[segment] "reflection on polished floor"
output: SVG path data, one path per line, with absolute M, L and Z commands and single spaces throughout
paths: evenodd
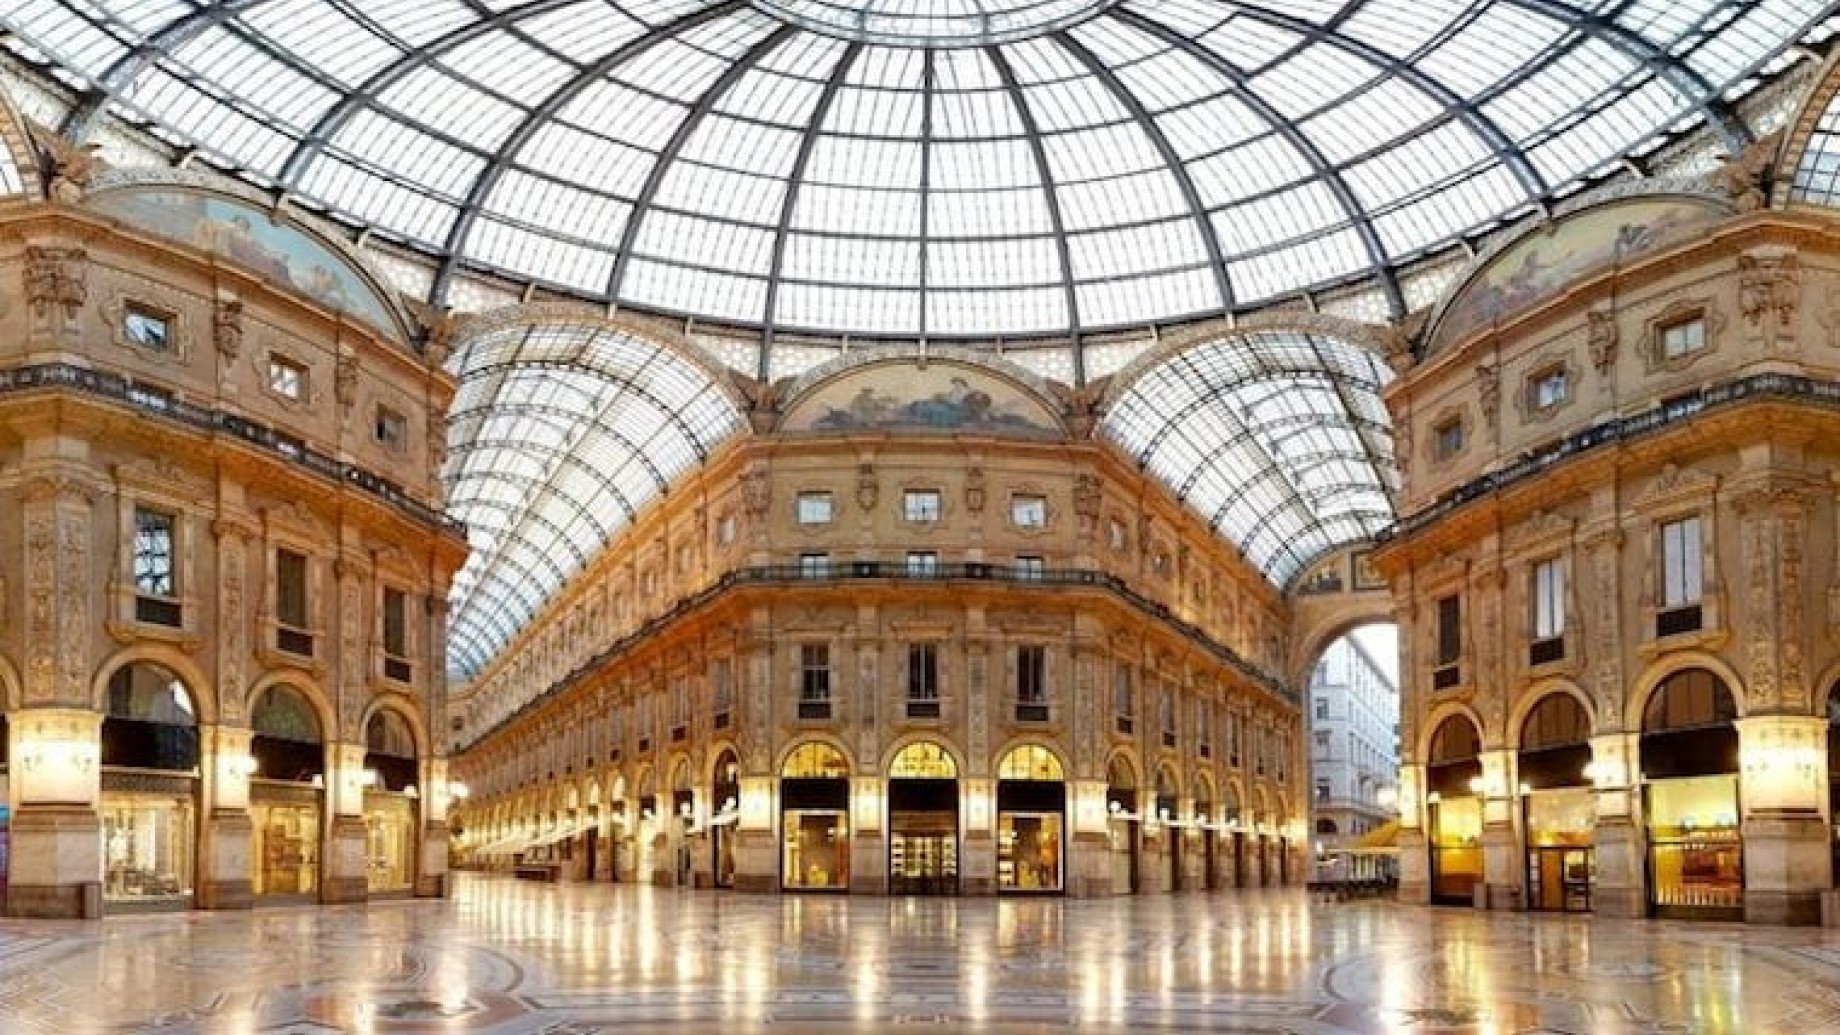
M 0 921 L 0 1032 L 475 1032 L 586 1035 L 593 1032 L 880 1031 L 912 1026 L 936 1030 L 1295 1033 L 1813 1033 L 1840 1030 L 1840 935 L 1797 929 L 1497 914 L 1370 903 L 1318 904 L 1291 890 L 1094 901 L 743 896 L 606 886 L 541 885 L 463 876 L 454 902 L 118 917 L 100 923 Z

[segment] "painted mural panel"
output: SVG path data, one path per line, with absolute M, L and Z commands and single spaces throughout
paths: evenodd
M 967 365 L 934 361 L 924 367 L 908 363 L 877 364 L 853 370 L 821 385 L 793 404 L 781 426 L 787 431 L 933 430 L 947 432 L 1061 434 L 1060 422 L 1042 400 L 1018 386 Z
M 358 317 L 385 331 L 395 332 L 398 326 L 388 306 L 345 259 L 298 228 L 272 222 L 266 213 L 245 204 L 195 191 L 172 189 L 129 189 L 100 192 L 87 200 L 89 207 L 137 227 L 210 252 L 333 309 Z
M 1562 218 L 1551 227 L 1526 235 L 1490 260 L 1464 284 L 1443 313 L 1434 336 L 1438 344 L 1450 343 L 1528 309 L 1552 296 L 1577 279 L 1687 236 L 1692 230 L 1726 214 L 1715 202 L 1676 195 L 1611 203 Z

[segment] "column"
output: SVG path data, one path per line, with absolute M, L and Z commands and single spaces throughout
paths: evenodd
M 886 780 L 879 776 L 853 776 L 850 780 L 851 843 L 850 848 L 850 892 L 858 894 L 886 894 L 889 885 L 886 804 Z
M 1112 883 L 1112 860 L 1106 804 L 1107 783 L 1102 780 L 1072 780 L 1067 783 L 1068 819 L 1071 825 L 1067 868 L 1064 880 L 1065 893 L 1072 898 L 1103 897 L 1116 893 Z
M 1820 924 L 1820 894 L 1831 886 L 1828 827 L 1822 812 L 1826 788 L 1826 718 L 1801 715 L 1764 715 L 1739 720 L 1742 820 L 1746 922 L 1777 924 Z
M 1488 750 L 1481 753 L 1483 812 L 1482 850 L 1486 908 L 1493 910 L 1522 910 L 1524 854 L 1517 839 L 1514 812 L 1519 800 L 1513 780 L 1514 754 L 1507 750 Z
M 735 830 L 735 887 L 737 891 L 764 893 L 778 890 L 779 847 L 774 837 L 774 817 L 777 812 L 776 779 L 770 776 L 741 776 L 739 783 L 739 815 Z
M 10 869 L 6 902 L 8 916 L 49 918 L 97 918 L 100 914 L 102 857 L 99 809 L 101 714 L 86 709 L 36 708 L 13 713 L 9 722 L 13 814 L 11 821 Z
M 1422 794 L 1425 780 L 1424 767 L 1413 764 L 1402 764 L 1399 771 L 1400 779 L 1397 799 L 1400 811 L 1398 846 L 1400 850 L 1398 900 L 1404 903 L 1420 905 L 1429 904 L 1430 898 L 1428 842 L 1422 825 L 1424 813 Z
M 1591 774 L 1596 788 L 1595 853 L 1596 877 L 1592 892 L 1593 913 L 1603 916 L 1629 918 L 1646 916 L 1648 903 L 1646 841 L 1640 822 L 1639 789 L 1635 777 L 1639 734 L 1610 733 L 1591 738 Z
M 1202 832 L 1198 828 L 1186 825 L 1194 820 L 1194 800 L 1192 795 L 1178 796 L 1174 819 L 1184 826 L 1168 828 L 1172 843 L 1179 842 L 1180 868 L 1177 891 L 1199 890 L 1205 887 L 1205 877 L 1201 870 L 1205 862 L 1203 846 L 1198 835 Z
M 367 841 L 364 814 L 364 746 L 355 744 L 335 743 L 327 745 L 329 769 L 326 781 L 327 832 L 322 858 L 321 901 L 328 904 L 366 901 L 367 895 L 366 849 Z
M 203 791 L 201 804 L 205 818 L 200 844 L 195 903 L 202 909 L 248 909 L 252 904 L 253 826 L 249 811 L 249 781 L 256 768 L 251 752 L 253 733 L 247 729 L 225 726 L 202 726 L 200 732 Z
M 421 763 L 419 804 L 422 820 L 414 891 L 415 897 L 444 898 L 449 895 L 449 832 L 448 813 L 452 803 L 453 789 L 449 760 L 444 757 L 425 758 Z
M 997 892 L 995 825 L 996 825 L 996 781 L 986 778 L 972 778 L 960 780 L 964 840 L 960 853 L 960 890 L 963 895 L 991 895 Z

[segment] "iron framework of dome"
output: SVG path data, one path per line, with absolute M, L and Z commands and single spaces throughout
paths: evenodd
M 468 0 L 13 0 L 0 24 L 91 92 L 64 129 L 78 135 L 104 110 L 142 121 L 259 183 L 401 239 L 435 257 L 437 302 L 467 266 L 622 304 L 775 330 L 933 338 L 1061 335 L 1245 309 L 1327 285 L 1372 279 L 1399 311 L 1399 266 L 1573 188 L 1668 132 L 1702 124 L 1733 150 L 1750 136 L 1728 103 L 1830 8 L 1819 0 L 1313 0 L 1258 4 L 1187 0 L 866 0 L 534 0 L 486 5 Z

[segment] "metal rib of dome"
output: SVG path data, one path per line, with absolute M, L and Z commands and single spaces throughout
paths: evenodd
M 1549 199 L 1667 131 L 1702 123 L 1733 149 L 1749 137 L 1727 100 L 1832 8 L 1825 0 L 1313 0 L 1266 4 L 1187 0 L 971 0 L 928 5 L 911 0 L 513 0 L 12 0 L 0 24 L 95 90 L 65 129 L 80 132 L 105 106 L 149 122 L 263 185 L 315 203 L 428 251 L 441 263 L 436 296 L 472 266 L 624 305 L 778 330 L 936 338 L 1074 334 L 1242 309 L 1328 285 L 1372 279 L 1400 310 L 1399 265 Z
M 1324 554 L 1349 543 L 1371 539 L 1394 520 L 1393 496 L 1398 487 L 1398 469 L 1387 412 L 1379 395 L 1394 375 L 1371 351 L 1337 338 L 1288 330 L 1239 332 L 1187 350 L 1153 366 L 1129 386 L 1105 416 L 1103 431 L 1243 552 L 1247 560 L 1280 587 L 1287 585 Z

